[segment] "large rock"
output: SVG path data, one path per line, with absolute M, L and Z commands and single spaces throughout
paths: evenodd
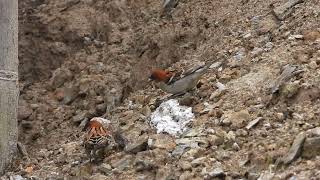
M 262 34 L 270 33 L 275 29 L 279 26 L 278 25 L 276 20 L 271 14 L 267 16 L 266 16 L 262 19 L 257 21 L 256 24 L 256 30 L 259 35 L 264 35 Z
M 287 2 L 273 9 L 274 14 L 279 20 L 283 20 L 289 16 L 291 14 L 292 10 L 293 7 L 298 4 L 304 2 L 304 0 L 288 0 Z
M 304 143 L 302 153 L 302 157 L 309 159 L 311 158 L 315 158 L 316 156 L 320 156 L 320 137 L 314 137 L 312 138 L 307 138 Z
M 24 105 L 19 105 L 18 112 L 18 119 L 20 120 L 24 120 L 29 118 L 33 112 L 32 108 L 26 104 Z
M 135 142 L 131 143 L 130 143 L 126 146 L 125 151 L 131 153 L 138 153 L 138 152 L 147 150 L 148 146 L 148 136 L 146 135 L 142 135 L 144 136 L 140 136 Z
M 303 132 L 301 132 L 295 137 L 294 142 L 293 142 L 291 147 L 286 155 L 282 157 L 277 160 L 280 163 L 289 164 L 299 157 L 301 155 L 303 144 L 304 143 L 306 138 L 306 134 Z
M 111 166 L 114 168 L 116 168 L 121 171 L 127 170 L 128 169 L 132 167 L 133 165 L 133 161 L 134 157 L 131 155 L 127 155 L 122 158 L 123 159 L 113 161 L 111 162 Z
M 166 134 L 156 134 L 152 136 L 151 136 L 148 141 L 149 147 L 152 149 L 158 148 L 162 149 L 166 149 L 168 151 L 173 151 L 175 149 L 176 145 L 172 136 L 170 136 Z
M 80 91 L 78 86 L 70 86 L 72 87 L 68 87 L 64 88 L 63 93 L 64 97 L 63 98 L 63 103 L 67 104 L 67 105 L 72 103 L 77 97 L 79 93 L 79 91 Z
M 66 82 L 72 79 L 73 76 L 71 71 L 67 69 L 61 68 L 59 68 L 54 71 L 50 80 L 50 84 L 51 88 L 55 89 L 61 86 Z
M 250 119 L 250 115 L 248 111 L 249 110 L 240 110 L 242 111 L 231 113 L 233 114 L 226 115 L 229 117 L 227 117 L 231 122 L 231 126 L 236 129 L 245 127 Z

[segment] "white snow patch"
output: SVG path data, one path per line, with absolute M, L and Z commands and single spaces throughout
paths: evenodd
M 177 100 L 173 99 L 171 99 L 167 101 L 162 103 L 161 104 L 156 110 L 156 111 L 151 114 L 151 118 L 150 123 L 151 126 L 156 128 L 157 129 L 157 133 L 165 132 L 176 136 L 181 134 L 187 129 L 186 126 L 188 123 L 194 119 L 194 115 L 192 112 L 192 108 L 190 107 L 184 106 L 180 106 Z

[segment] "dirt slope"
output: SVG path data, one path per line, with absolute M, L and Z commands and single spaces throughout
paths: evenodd
M 26 148 L 29 157 L 17 157 L 4 179 L 16 175 L 38 179 L 77 179 L 81 178 L 94 179 L 212 179 L 216 178 L 237 179 L 312 179 L 320 178 L 319 141 L 304 149 L 297 159 L 287 165 L 283 165 L 278 161 L 287 154 L 296 136 L 302 132 L 306 133 L 307 139 L 313 137 L 319 140 L 320 112 L 320 1 L 312 0 L 299 3 L 282 13 L 276 10 L 285 5 L 286 0 L 263 1 L 253 0 L 204 0 L 180 1 L 172 14 L 172 18 L 160 18 L 161 1 L 73 0 L 27 0 L 19 3 L 19 50 L 21 89 L 19 117 L 20 131 L 20 141 Z M 176 138 L 166 134 L 157 134 L 148 124 L 150 113 L 154 111 L 156 99 L 161 97 L 165 94 L 146 81 L 152 67 L 158 67 L 176 69 L 191 67 L 200 62 L 216 62 L 209 72 L 201 79 L 202 84 L 195 96 L 186 96 L 180 100 L 193 108 L 196 118 L 190 126 L 193 131 L 188 135 Z M 101 165 L 88 164 L 81 142 L 83 133 L 80 123 L 84 120 L 104 115 L 121 129 L 132 145 L 141 148 L 134 154 L 121 151 L 112 152 Z M 276 81 L 284 69 L 284 65 L 296 65 L 302 72 L 284 81 Z M 272 95 L 271 91 L 276 82 L 281 82 L 279 91 Z M 250 129 L 245 128 L 249 123 L 258 118 L 259 122 Z M 225 86 L 225 90 L 218 90 L 217 81 Z

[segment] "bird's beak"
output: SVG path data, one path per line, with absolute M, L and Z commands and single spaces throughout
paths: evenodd
M 152 82 L 154 80 L 151 76 L 148 78 L 148 82 Z

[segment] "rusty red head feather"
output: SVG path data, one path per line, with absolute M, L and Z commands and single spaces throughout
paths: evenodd
M 87 128 L 85 129 L 87 129 L 87 133 L 86 138 L 87 140 L 93 137 L 100 136 L 106 136 L 110 135 L 110 132 L 105 129 L 101 123 L 95 120 L 88 122 Z
M 103 126 L 101 123 L 95 120 L 91 120 L 90 122 L 89 120 L 87 127 L 90 128 L 99 128 Z
M 173 75 L 172 73 L 164 70 L 158 69 L 154 69 L 152 72 L 151 77 L 150 75 L 149 79 L 154 80 L 159 82 L 163 81 L 161 82 L 168 82 Z

